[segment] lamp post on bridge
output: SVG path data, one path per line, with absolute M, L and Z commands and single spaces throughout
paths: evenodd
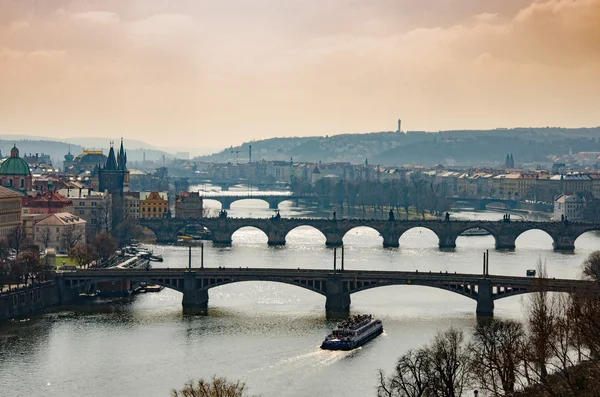
M 191 271 L 192 269 L 192 247 L 193 246 L 189 245 L 188 264 L 188 270 Z M 204 243 L 202 242 L 200 243 L 201 253 L 201 265 L 200 269 L 203 270 L 204 268 Z

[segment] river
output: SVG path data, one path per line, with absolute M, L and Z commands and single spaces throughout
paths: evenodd
M 127 302 L 99 302 L 52 310 L 42 315 L 0 325 L 0 389 L 3 395 L 26 396 L 33 394 L 48 396 L 167 396 L 172 388 L 181 387 L 187 380 L 216 375 L 244 381 L 252 395 L 270 396 L 375 396 L 378 369 L 392 370 L 398 357 L 405 351 L 428 343 L 437 332 L 453 326 L 470 333 L 475 325 L 475 301 L 446 291 L 416 286 L 396 286 L 377 288 L 352 295 L 352 313 L 370 313 L 383 320 L 385 333 L 363 347 L 350 352 L 320 351 L 319 344 L 335 323 L 325 318 L 324 297 L 306 290 L 287 285 L 263 282 L 244 282 L 211 289 L 208 316 L 183 316 L 181 306 L 181 293 L 170 290 L 139 295 Z M 577 277 L 586 256 L 599 246 L 600 238 L 591 232 L 577 239 L 575 254 L 553 253 L 551 237 L 540 231 L 529 231 L 518 237 L 515 251 L 497 252 L 491 236 L 459 237 L 456 250 L 445 252 L 438 250 L 436 235 L 425 229 L 413 229 L 403 235 L 398 249 L 382 249 L 382 240 L 374 230 L 357 227 L 344 237 L 346 269 L 442 271 L 473 273 L 481 272 L 482 252 L 490 248 L 490 274 L 523 275 L 540 260 L 545 261 L 550 277 Z M 289 233 L 286 246 L 269 248 L 266 236 L 258 230 L 242 229 L 235 233 L 231 248 L 216 248 L 207 243 L 205 251 L 205 266 L 312 268 L 332 268 L 333 250 L 325 247 L 325 239 L 317 230 L 302 226 Z M 156 266 L 179 267 L 187 265 L 187 248 L 179 246 L 151 246 L 155 253 L 163 254 L 165 261 Z M 233 203 L 230 216 L 271 216 L 267 204 L 259 201 Z M 496 301 L 496 317 L 522 318 L 522 297 L 517 296 Z M 502 213 L 484 212 L 463 212 L 453 217 L 472 219 L 501 219 Z M 307 215 L 306 211 L 284 202 L 280 207 L 282 216 Z M 198 256 L 194 256 L 194 266 L 199 266 Z

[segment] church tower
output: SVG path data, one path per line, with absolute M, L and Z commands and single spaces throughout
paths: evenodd
M 105 164 L 103 168 L 101 166 L 98 170 L 99 186 L 99 191 L 107 191 L 111 194 L 117 194 L 122 196 L 124 191 L 129 191 L 129 171 L 126 166 L 126 154 L 123 145 L 123 141 L 121 138 L 121 145 L 117 156 L 115 155 L 114 142 L 111 142 L 109 153 Z

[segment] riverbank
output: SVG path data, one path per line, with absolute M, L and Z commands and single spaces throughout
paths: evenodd
M 0 293 L 0 322 L 7 321 L 16 318 L 37 314 L 50 307 L 57 305 L 61 302 L 59 290 L 56 284 L 52 281 L 48 281 L 40 284 L 35 284 L 6 292 Z

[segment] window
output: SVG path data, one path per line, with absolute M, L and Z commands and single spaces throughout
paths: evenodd
M 85 202 L 84 201 L 80 201 L 79 204 L 79 206 L 85 206 Z
M 57 234 L 58 232 L 59 234 L 59 230 L 60 231 L 58 227 L 56 229 Z
M 20 187 L 23 188 L 24 186 L 24 182 L 25 182 L 23 178 L 21 178 L 20 181 Z
M 83 210 L 78 211 L 80 212 L 80 215 L 84 215 L 85 214 L 85 210 L 81 209 Z

